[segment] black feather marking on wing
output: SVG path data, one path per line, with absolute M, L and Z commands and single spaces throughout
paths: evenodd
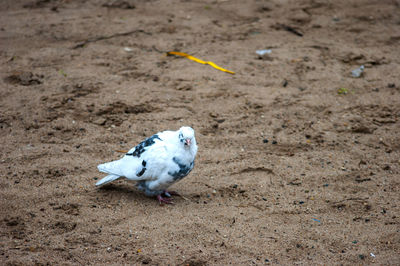
M 136 174 L 138 177 L 141 177 L 145 172 L 147 170 L 145 166 L 146 166 L 147 163 L 144 159 L 142 162 L 142 166 L 143 166 L 141 171 Z
M 156 139 L 161 140 L 159 136 L 156 134 L 152 136 L 143 141 L 136 146 L 134 151 L 132 153 L 128 153 L 125 155 L 130 156 L 135 156 L 139 158 L 144 151 L 145 153 L 145 148 L 150 146 L 154 144 Z
M 175 157 L 173 157 L 173 161 L 178 165 L 179 169 L 178 171 L 172 172 L 168 172 L 169 175 L 173 176 L 175 182 L 176 181 L 177 181 L 188 175 L 193 168 L 194 166 L 194 161 L 192 161 L 189 165 L 183 164 Z
M 137 174 L 138 177 L 140 177 L 145 173 L 146 169 L 147 168 L 142 168 L 142 170 L 138 173 Z

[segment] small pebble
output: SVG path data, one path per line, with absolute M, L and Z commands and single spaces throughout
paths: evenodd
M 388 88 L 395 88 L 395 84 L 394 83 L 390 83 L 386 86 L 388 86 Z
M 262 50 L 256 50 L 256 53 L 260 56 L 262 56 L 266 54 L 269 54 L 273 51 L 270 49 L 264 49 Z
M 362 66 L 361 66 L 358 68 L 351 71 L 351 75 L 356 78 L 362 77 L 361 76 L 363 73 L 365 67 L 364 66 L 363 64 Z

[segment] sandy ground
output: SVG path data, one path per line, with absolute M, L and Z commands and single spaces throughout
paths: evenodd
M 230 0 L 192 1 L 188 0 L 160 1 L 53 0 L 7 1 L 0 1 L 0 130 L 2 151 L 0 161 L 0 261 L 2 265 L 51 264 L 249 265 L 254 264 L 359 264 L 400 265 L 400 253 L 400 0 L 304 0 L 238 1 Z M 99 189 L 93 184 L 104 175 L 97 171 L 96 164 L 120 158 L 119 150 L 127 150 L 154 133 L 168 129 L 175 130 L 183 125 L 191 125 L 196 131 L 199 150 L 195 168 L 189 176 L 173 186 L 184 198 L 175 197 L 175 205 L 159 205 L 155 199 L 146 197 L 129 182 L 120 180 Z M 168 51 L 181 51 L 215 63 L 237 74 L 232 75 L 181 57 L 164 55 Z M 351 71 L 363 65 L 365 69 L 359 78 L 352 77 Z M 260 57 L 254 51 L 271 48 L 271 53 Z

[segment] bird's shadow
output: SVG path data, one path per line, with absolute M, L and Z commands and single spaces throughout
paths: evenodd
M 117 199 L 115 198 L 119 198 L 123 195 L 128 197 L 127 198 L 131 200 L 145 202 L 149 202 L 154 201 L 154 198 L 145 196 L 143 193 L 134 187 L 127 185 L 123 184 L 119 185 L 113 184 L 108 184 L 98 188 L 97 191 L 106 198 Z
M 123 197 L 129 200 L 129 201 L 133 201 L 148 204 L 153 204 L 157 201 L 156 197 L 151 197 L 147 196 L 141 191 L 137 189 L 135 185 L 124 183 L 110 183 L 112 184 L 107 184 L 97 188 L 96 197 L 99 201 L 101 199 L 97 196 L 102 194 L 102 200 L 106 200 L 110 203 L 116 201 L 117 201 Z M 181 195 L 173 196 L 173 202 L 176 203 L 182 200 L 186 201 L 189 199 Z

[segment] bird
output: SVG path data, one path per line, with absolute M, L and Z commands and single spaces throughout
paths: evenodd
M 198 149 L 195 137 L 195 132 L 193 128 L 186 126 L 182 126 L 179 130 L 175 131 L 168 130 L 157 133 L 147 138 L 128 151 L 121 159 L 97 165 L 99 171 L 108 174 L 96 183 L 96 186 L 101 186 L 123 177 L 129 180 L 137 181 L 136 186 L 141 191 L 147 196 L 157 198 L 160 204 L 173 204 L 172 195 L 180 195 L 176 192 L 167 190 L 171 185 L 179 181 L 189 174 L 194 167 L 196 154 Z

